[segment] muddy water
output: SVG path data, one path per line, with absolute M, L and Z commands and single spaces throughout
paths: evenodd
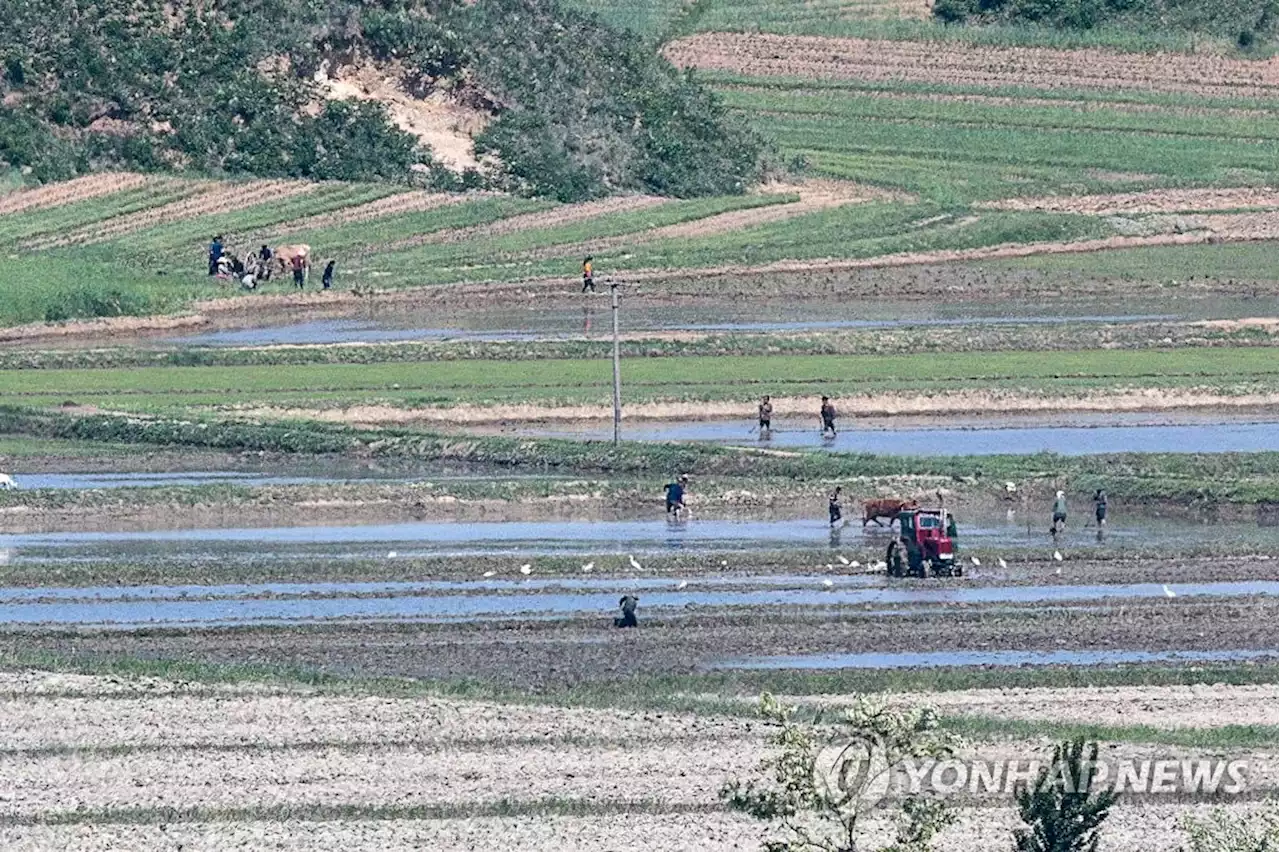
M 285 473 L 283 465 L 256 470 L 199 470 L 164 472 L 108 472 L 13 473 L 12 477 L 18 489 L 77 490 L 193 486 L 221 484 L 246 487 L 342 483 L 402 483 L 428 479 L 434 482 L 487 480 L 499 473 L 505 478 L 561 479 L 566 477 L 484 466 L 426 464 L 409 468 L 362 468 L 349 463 L 311 464 L 304 462 L 288 466 L 291 472 Z
M 245 587 L 251 594 L 183 599 L 179 586 L 168 593 L 173 596 L 145 599 L 56 600 L 47 596 L 50 591 L 59 595 L 88 590 L 11 590 L 0 595 L 0 625 L 150 626 L 235 625 L 343 620 L 411 620 L 426 621 L 485 620 L 520 615 L 560 617 L 609 612 L 617 607 L 617 581 L 605 581 L 610 591 L 542 592 L 518 586 L 503 593 L 487 593 L 478 582 L 476 594 L 406 594 L 360 597 L 336 596 L 306 597 L 306 584 L 281 584 L 297 590 L 302 596 L 267 595 L 263 587 Z M 840 586 L 825 587 L 815 582 L 812 589 L 703 589 L 701 581 L 684 589 L 641 590 L 645 611 L 697 607 L 834 606 L 839 605 L 1052 603 L 1072 601 L 1159 599 L 1171 592 L 1178 597 L 1280 595 L 1278 584 L 1266 581 L 1178 584 L 1167 587 L 1155 584 L 968 588 L 959 580 L 950 588 L 918 588 L 907 582 L 860 588 L 844 579 Z M 15 601 L 11 592 L 38 595 L 34 601 Z
M 312 477 L 297 477 L 262 475 L 230 471 L 194 471 L 173 473 L 112 473 L 108 474 L 86 473 L 14 474 L 13 479 L 19 489 L 52 489 L 57 490 L 108 489 L 142 487 L 161 487 L 221 484 L 249 486 L 308 484 L 329 480 Z
M 1020 454 L 1051 452 L 1063 455 L 1119 453 L 1199 453 L 1273 451 L 1280 446 L 1276 420 L 1255 419 L 1236 423 L 1222 416 L 1181 418 L 1192 422 L 1122 423 L 1126 416 L 1109 414 L 1092 417 L 1074 415 L 1068 419 L 1073 425 L 1019 425 L 1018 417 L 982 421 L 956 417 L 940 425 L 912 428 L 907 421 L 845 419 L 836 437 L 824 436 L 812 421 L 776 420 L 772 431 L 764 434 L 744 421 L 640 422 L 624 424 L 623 439 L 638 441 L 697 441 L 739 446 L 805 447 L 845 452 L 919 456 Z M 523 428 L 523 434 L 601 440 L 611 437 L 611 429 L 593 425 L 581 427 Z M 1128 415 L 1129 420 L 1154 419 L 1149 415 Z M 1028 421 L 1043 424 L 1044 417 Z
M 963 666 L 1092 665 L 1108 665 L 1128 663 L 1197 662 L 1228 661 L 1275 658 L 1277 652 L 1250 649 L 1215 651 L 1175 651 L 1153 652 L 1126 650 L 1050 651 L 957 651 L 914 653 L 864 653 L 750 657 L 709 664 L 705 669 L 836 669 L 869 668 L 873 669 Z
M 282 326 L 219 331 L 166 340 L 170 343 L 197 346 L 226 346 L 299 345 L 362 342 L 398 342 L 422 340 L 460 340 L 483 341 L 552 339 L 597 334 L 604 330 L 598 311 L 573 315 L 530 312 L 531 316 L 509 319 L 510 328 L 486 327 L 489 322 L 502 322 L 503 315 L 458 320 L 454 326 L 389 327 L 378 322 L 349 319 L 318 320 Z M 1111 323 L 1130 321 L 1177 320 L 1177 315 L 1097 316 L 1063 317 L 976 317 L 949 319 L 854 319 L 749 321 L 715 320 L 708 316 L 704 320 L 679 321 L 655 312 L 640 311 L 640 317 L 631 316 L 627 328 L 629 332 L 654 332 L 675 331 L 721 333 L 799 332 L 962 325 L 1060 324 L 1068 322 Z M 515 328 L 521 318 L 528 324 Z
M 417 522 L 371 525 L 184 529 L 120 532 L 73 532 L 0 535 L 0 551 L 8 560 L 54 562 L 103 559 L 181 558 L 195 561 L 243 558 L 396 558 L 426 556 L 597 554 L 773 550 L 822 547 L 863 549 L 881 553 L 888 541 L 885 530 L 855 524 L 833 532 L 825 522 L 816 520 L 694 520 L 677 524 L 660 520 L 496 522 Z M 1013 521 L 998 522 L 991 518 L 970 524 L 961 518 L 961 552 L 966 541 L 988 548 L 1007 546 L 1010 560 L 1032 551 L 1049 555 L 1054 550 L 1121 548 L 1158 541 L 1165 547 L 1209 545 L 1214 542 L 1256 542 L 1261 548 L 1274 546 L 1274 529 L 1241 524 L 1210 525 L 1149 518 L 1117 519 L 1100 542 L 1095 530 L 1071 529 L 1054 544 L 1037 524 L 1032 530 Z

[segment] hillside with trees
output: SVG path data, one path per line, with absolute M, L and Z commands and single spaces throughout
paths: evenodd
M 1276 40 L 1277 8 L 1271 0 L 1177 0 L 937 0 L 933 8 L 934 16 L 945 22 L 1027 24 L 1076 31 L 1104 28 L 1134 32 L 1181 33 L 1232 41 L 1242 50 L 1274 50 Z
M 89 4 L 66 0 L 0 0 L 0 160 L 36 181 L 58 180 L 110 167 L 200 174 L 414 182 L 452 190 L 480 186 L 573 201 L 629 190 L 683 197 L 740 192 L 758 179 L 762 146 L 741 121 L 729 115 L 711 92 L 671 66 L 637 36 L 612 29 L 595 16 L 548 0 L 428 0 L 411 4 L 394 0 L 279 0 L 176 5 L 158 0 L 102 0 Z M 419 138 L 397 127 L 379 100 L 327 98 L 321 81 L 339 68 L 374 68 L 412 96 L 441 98 L 483 116 L 484 127 L 474 140 L 479 166 L 447 169 Z

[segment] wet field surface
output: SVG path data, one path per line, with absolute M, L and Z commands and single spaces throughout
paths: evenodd
M 623 424 L 624 440 L 659 442 L 697 441 L 737 446 L 768 446 L 782 448 L 815 448 L 839 452 L 862 452 L 882 455 L 937 456 L 1053 453 L 1068 455 L 1120 453 L 1207 453 L 1276 450 L 1280 443 L 1277 422 L 1248 414 L 1243 422 L 1219 415 L 1175 415 L 1163 419 L 1179 422 L 1142 422 L 1162 419 L 1162 415 L 1111 413 L 1091 415 L 1069 415 L 1064 418 L 1074 425 L 1045 425 L 1045 417 L 1006 417 L 981 419 L 957 417 L 927 426 L 912 426 L 909 420 L 843 418 L 835 436 L 823 435 L 815 422 L 777 419 L 766 433 L 742 421 L 634 422 Z M 522 433 L 546 437 L 604 440 L 612 436 L 611 428 L 593 425 L 578 427 L 522 427 Z
M 60 473 L 16 474 L 12 477 L 18 489 L 43 489 L 68 490 L 187 486 L 217 484 L 253 486 L 310 484 L 321 482 L 346 481 L 302 476 L 275 476 L 232 471 L 193 471 L 169 473 Z
M 0 549 L 10 561 L 72 562 L 89 559 L 175 558 L 193 560 L 253 558 L 320 558 L 337 559 L 499 555 L 534 556 L 778 550 L 824 547 L 861 547 L 877 551 L 888 546 L 888 530 L 855 522 L 835 530 L 818 520 L 716 520 L 695 518 L 677 523 L 662 520 L 439 522 L 412 522 L 389 524 L 295 526 L 40 533 L 0 535 Z M 1048 553 L 1056 548 L 1090 550 L 1160 541 L 1164 546 L 1255 542 L 1261 547 L 1275 546 L 1275 528 L 1251 524 L 1204 524 L 1155 518 L 1133 518 L 1109 527 L 1100 541 L 1097 529 L 1070 529 L 1053 541 L 1037 523 L 1029 531 L 1025 523 L 991 518 L 968 524 L 961 516 L 961 553 L 966 540 L 985 547 L 1008 545 L 1012 554 L 1034 549 Z
M 622 586 L 618 581 L 583 581 L 574 592 L 554 591 L 556 586 L 477 582 L 451 584 L 452 593 L 436 587 L 428 594 L 421 584 L 352 584 L 344 594 L 344 584 L 269 584 L 234 587 L 148 587 L 135 597 L 133 590 L 69 589 L 0 589 L 0 622 L 16 625 L 68 625 L 131 628 L 142 626 L 218 626 L 316 622 L 336 619 L 366 621 L 388 620 L 441 621 L 506 619 L 515 616 L 569 617 L 610 611 Z M 628 588 L 642 594 L 647 610 L 740 607 L 804 607 L 917 605 L 1046 604 L 1080 601 L 1135 601 L 1146 599 L 1280 595 L 1280 586 L 1267 580 L 1190 584 L 1146 584 L 967 587 L 961 579 L 948 588 L 917 588 L 909 581 L 887 581 L 883 578 L 793 578 L 785 585 L 811 584 L 811 588 L 753 589 L 702 588 L 704 581 L 666 581 L 652 589 L 641 580 Z
M 390 484 L 429 480 L 433 482 L 487 481 L 498 475 L 505 479 L 563 479 L 568 477 L 538 473 L 517 469 L 501 469 L 491 466 L 458 463 L 420 464 L 409 467 L 384 467 L 362 466 L 344 460 L 340 463 L 323 464 L 300 461 L 294 464 L 257 466 L 246 464 L 242 470 L 188 470 L 164 472 L 147 471 L 11 473 L 17 489 L 77 490 L 225 485 L 249 487 L 351 483 Z
M 725 333 L 795 332 L 964 325 L 989 325 L 1140 322 L 1239 318 L 1275 314 L 1275 299 L 1213 299 L 1179 302 L 1093 300 L 1055 303 L 1053 316 L 1044 316 L 1044 305 L 1034 302 L 946 303 L 875 301 L 804 302 L 788 305 L 749 300 L 701 305 L 658 306 L 641 303 L 626 306 L 622 328 L 627 332 L 678 332 Z M 361 342 L 395 342 L 419 340 L 524 340 L 604 335 L 612 329 L 607 299 L 567 308 L 486 309 L 452 313 L 436 309 L 407 307 L 354 316 L 317 318 L 257 327 L 219 330 L 156 339 L 158 345 L 225 346 L 304 345 Z

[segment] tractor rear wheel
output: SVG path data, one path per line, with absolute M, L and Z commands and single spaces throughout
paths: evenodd
M 889 543 L 886 554 L 886 568 L 888 576 L 895 577 L 900 577 L 904 576 L 905 570 L 905 562 L 903 554 L 904 548 L 899 540 L 895 539 Z

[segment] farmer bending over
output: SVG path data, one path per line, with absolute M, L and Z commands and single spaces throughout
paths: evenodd
M 614 619 L 614 624 L 616 628 L 637 627 L 638 624 L 635 613 L 638 602 L 638 597 L 630 594 L 624 596 L 620 599 L 619 604 L 621 611 L 621 616 Z
M 666 510 L 669 515 L 677 513 L 685 508 L 684 503 L 685 489 L 689 478 L 687 474 L 681 474 L 677 480 L 665 486 L 666 496 Z

